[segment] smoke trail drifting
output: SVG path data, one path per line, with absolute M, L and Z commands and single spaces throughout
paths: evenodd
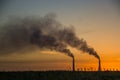
M 99 59 L 99 56 L 95 50 L 87 45 L 87 42 L 83 39 L 79 39 L 75 34 L 73 29 L 71 28 L 65 28 L 62 30 L 60 30 L 56 33 L 53 34 L 59 38 L 59 40 L 63 41 L 67 44 L 78 49 L 78 50 L 82 50 L 81 51 L 89 53 L 89 54 L 94 56 Z
M 31 37 L 31 43 L 38 45 L 42 50 L 42 48 L 54 50 L 60 52 L 66 53 L 68 56 L 73 57 L 73 54 L 69 51 L 71 50 L 67 49 L 67 46 L 61 42 L 56 39 L 56 38 L 51 35 L 43 35 L 40 30 L 39 32 L 37 29 L 34 29 L 34 31 Z
M 17 18 L 9 20 L 5 24 L 0 26 L 0 54 L 8 54 L 17 52 L 21 50 L 23 50 L 28 47 L 37 46 L 41 49 L 39 50 L 45 49 L 56 50 L 54 51 L 62 52 L 66 54 L 71 57 L 73 57 L 73 55 L 67 47 L 68 45 L 77 48 L 79 50 L 83 50 L 81 51 L 86 52 L 96 57 L 97 58 L 99 58 L 98 54 L 94 51 L 94 49 L 88 46 L 85 40 L 81 39 L 80 39 L 76 36 L 74 32 L 70 27 L 64 28 L 64 26 L 57 21 L 55 19 L 53 15 L 48 15 L 46 16 L 37 18 L 33 17 L 23 18 Z

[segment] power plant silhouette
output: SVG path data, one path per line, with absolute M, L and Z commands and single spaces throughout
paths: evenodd
M 74 73 L 75 69 L 75 59 L 73 55 L 72 60 L 72 70 Z M 103 70 L 101 68 L 101 59 L 99 57 L 98 62 L 98 71 L 99 71 Z

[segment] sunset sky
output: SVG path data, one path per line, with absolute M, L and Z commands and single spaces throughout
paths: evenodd
M 80 38 L 82 38 L 86 40 L 89 46 L 93 47 L 98 53 L 100 55 L 102 68 L 109 69 L 116 69 L 120 70 L 120 14 L 119 9 L 120 9 L 116 2 L 112 0 L 14 0 L 4 1 L 4 0 L 0 2 L 0 24 L 9 18 L 7 17 L 11 18 L 15 16 L 23 17 L 30 16 L 44 16 L 49 13 L 53 13 L 57 15 L 56 19 L 62 24 L 67 26 L 72 25 L 74 26 L 76 35 Z M 37 50 L 35 51 L 31 51 L 31 53 L 19 54 L 4 55 L 0 55 L 0 71 L 5 70 L 69 70 L 71 69 L 72 59 L 69 57 L 65 55 L 58 52 L 52 51 L 41 51 Z M 95 57 L 81 51 L 79 51 L 74 48 L 70 47 L 71 51 L 73 52 L 75 56 L 76 66 L 76 70 L 79 68 L 84 68 L 84 67 L 88 68 L 92 67 L 96 69 L 97 71 L 98 65 L 98 61 Z

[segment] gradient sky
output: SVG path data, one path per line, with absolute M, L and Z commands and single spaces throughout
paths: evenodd
M 73 25 L 75 28 L 76 33 L 79 38 L 83 38 L 87 41 L 89 45 L 95 49 L 101 57 L 102 63 L 102 68 L 113 68 L 118 69 L 120 70 L 120 34 L 120 15 L 119 10 L 115 3 L 111 0 L 13 0 L 7 1 L 2 0 L 0 4 L 0 10 L 1 8 L 0 15 L 0 20 L 1 22 L 7 19 L 8 17 L 17 16 L 23 17 L 24 16 L 43 16 L 49 13 L 55 13 L 57 16 L 57 20 L 61 22 L 62 24 L 67 25 Z M 65 55 L 61 54 L 57 52 L 51 52 L 43 51 L 43 53 L 39 53 L 39 51 L 35 51 L 37 52 L 32 52 L 29 54 L 17 54 L 6 56 L 0 56 L 0 66 L 1 64 L 0 70 L 14 70 L 17 65 L 16 71 L 17 69 L 22 71 L 24 66 L 26 69 L 43 70 L 49 70 L 70 69 L 72 59 Z M 86 54 L 82 54 L 82 52 L 71 48 L 72 52 L 75 54 L 76 64 L 76 68 L 91 67 L 93 67 L 97 69 L 97 59 L 94 57 L 90 55 Z

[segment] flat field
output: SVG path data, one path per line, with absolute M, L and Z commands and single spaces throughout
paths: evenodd
M 0 80 L 120 80 L 120 71 L 100 71 L 102 72 L 94 71 L 73 71 L 75 72 L 71 71 L 21 71 L 13 72 L 9 71 L 11 72 L 0 72 Z

